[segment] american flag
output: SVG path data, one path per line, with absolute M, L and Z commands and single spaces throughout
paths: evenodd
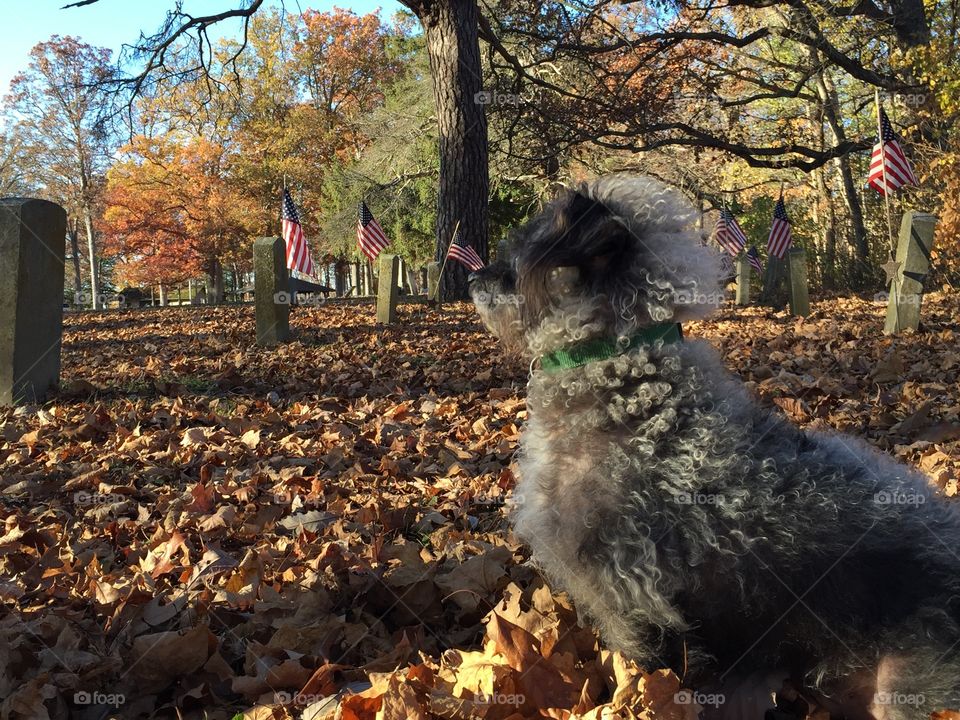
M 777 202 L 774 210 L 773 219 L 767 246 L 768 255 L 781 259 L 785 256 L 792 243 L 792 235 L 791 226 L 786 212 L 782 193 Z
M 879 110 L 880 122 L 880 139 L 873 149 L 871 157 L 871 163 L 868 178 L 868 185 L 873 188 L 882 196 L 886 196 L 887 191 L 893 191 L 905 185 L 919 185 L 918 181 L 898 141 L 897 137 L 885 112 L 881 106 Z
M 461 236 L 459 229 L 458 229 L 448 249 L 448 257 L 456 260 L 460 262 L 472 271 L 478 271 L 484 267 L 484 262 L 474 249 L 470 245 L 463 242 Z
M 715 232 L 715 237 L 719 245 L 725 249 L 731 256 L 736 257 L 745 246 L 747 241 L 746 236 L 733 215 L 730 211 L 725 208 L 720 211 L 720 213 Z
M 357 236 L 360 249 L 370 260 L 374 260 L 390 243 L 381 227 L 364 202 L 360 201 L 358 211 L 358 219 Z
M 282 203 L 282 233 L 286 246 L 286 263 L 288 268 L 300 272 L 309 276 L 313 276 L 314 270 L 309 248 L 304 235 L 297 211 L 288 190 L 284 188 Z
M 755 246 L 751 246 L 746 252 L 746 256 L 750 264 L 758 273 L 762 273 L 763 266 L 758 252 Z

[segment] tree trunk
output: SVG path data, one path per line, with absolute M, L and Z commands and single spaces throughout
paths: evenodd
M 406 271 L 406 275 L 408 286 L 412 295 L 419 295 L 421 291 L 417 276 L 417 272 L 413 267 L 408 267 Z
M 74 306 L 76 303 L 77 294 L 81 292 L 82 284 L 80 255 L 78 234 L 79 235 L 75 218 L 72 224 L 68 231 L 68 236 L 71 248 L 71 252 L 74 275 Z
M 488 258 L 488 197 L 489 193 L 487 123 L 484 108 L 486 97 L 482 95 L 482 69 L 480 59 L 478 28 L 479 13 L 476 0 L 401 0 L 419 17 L 424 29 L 432 76 L 438 123 L 440 159 L 435 258 L 442 263 L 458 220 L 461 240 L 474 248 L 483 259 Z M 459 263 L 449 263 L 442 281 L 441 298 L 448 301 L 467 297 L 467 270 Z
M 165 287 L 163 284 L 158 284 L 159 304 L 162 308 L 163 307 L 167 306 L 167 295 Z
M 869 247 L 862 209 L 856 183 L 851 169 L 849 155 L 836 157 L 835 162 L 841 181 L 842 195 L 849 214 L 852 233 L 849 240 L 854 249 L 855 259 L 851 274 L 851 284 L 858 289 L 862 285 L 869 256 Z M 846 135 L 841 120 L 836 88 L 828 73 L 822 71 L 817 74 L 816 87 L 824 108 L 824 115 L 835 143 L 846 142 Z M 812 62 L 820 63 L 820 54 L 812 51 Z
M 84 220 L 87 237 L 88 252 L 90 268 L 90 287 L 92 299 L 91 306 L 94 310 L 100 309 L 101 305 L 99 295 L 99 275 L 96 251 L 92 214 L 91 209 L 87 208 L 84 211 Z
M 930 40 L 930 29 L 926 14 L 923 0 L 894 0 L 891 4 L 893 10 L 891 24 L 895 31 L 898 39 L 903 46 L 909 48 L 928 44 Z
M 213 258 L 210 262 L 210 269 L 209 273 L 210 285 L 210 290 L 207 301 L 210 304 L 218 305 L 223 303 L 224 299 L 224 276 L 222 264 L 218 258 Z
M 823 248 L 821 266 L 821 284 L 828 289 L 834 289 L 836 285 L 836 215 L 831 194 L 826 181 L 826 170 L 822 167 L 813 172 L 819 203 L 813 204 L 816 210 L 818 205 L 824 209 L 823 213 L 817 212 L 817 223 L 823 230 Z

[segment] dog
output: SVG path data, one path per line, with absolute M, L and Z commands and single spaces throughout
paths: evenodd
M 850 436 L 802 430 L 759 402 L 726 369 L 709 343 L 681 338 L 682 322 L 706 316 L 721 299 L 719 253 L 705 244 L 692 207 L 679 192 L 647 177 L 615 174 L 561 192 L 537 216 L 502 241 L 497 261 L 469 277 L 470 294 L 483 323 L 510 349 L 529 357 L 528 420 L 521 436 L 512 524 L 546 578 L 571 595 L 579 611 L 598 628 L 606 645 L 650 668 L 674 667 L 692 687 L 763 688 L 764 700 L 753 710 L 738 710 L 730 698 L 714 715 L 749 720 L 800 715 L 792 695 L 774 707 L 767 692 L 783 686 L 802 687 L 813 704 L 837 718 L 903 720 L 929 717 L 932 711 L 960 706 L 960 515 L 919 473 Z

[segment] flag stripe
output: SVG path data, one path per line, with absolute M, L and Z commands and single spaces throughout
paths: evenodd
M 886 114 L 881 106 L 879 110 L 880 126 L 880 138 L 872 150 L 870 168 L 867 181 L 867 185 L 883 196 L 906 185 L 918 186 L 919 182 L 901 146 Z
M 390 243 L 381 227 L 364 202 L 360 202 L 358 210 L 358 219 L 357 234 L 358 244 L 363 254 L 373 261 Z
M 288 191 L 284 188 L 282 202 L 282 235 L 285 241 L 286 253 L 286 264 L 288 268 L 311 276 L 315 273 L 309 248 L 305 238 L 296 208 Z
M 747 243 L 747 238 L 732 213 L 726 209 L 722 209 L 717 224 L 715 234 L 715 238 L 719 245 L 732 256 L 737 256 Z
M 785 256 L 792 243 L 792 231 L 789 219 L 786 213 L 784 201 L 781 195 L 775 206 L 773 219 L 767 245 L 768 255 L 781 259 Z
M 478 271 L 484 267 L 484 262 L 477 252 L 470 245 L 463 242 L 459 229 L 458 228 L 447 250 L 447 259 L 452 258 L 463 264 L 472 271 Z
M 478 254 L 469 246 L 464 247 L 452 243 L 449 252 L 449 257 L 457 260 L 473 271 L 481 270 L 484 266 L 484 263 Z

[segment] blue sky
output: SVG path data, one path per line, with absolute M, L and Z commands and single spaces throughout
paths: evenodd
M 46 40 L 53 35 L 74 35 L 93 45 L 112 48 L 117 54 L 124 43 L 131 43 L 137 39 L 141 30 L 150 34 L 160 26 L 167 9 L 173 6 L 175 0 L 102 0 L 92 5 L 64 10 L 60 8 L 71 0 L 25 0 L 18 3 L 15 11 L 7 14 L 4 23 L 0 24 L 0 95 L 6 94 L 12 77 L 27 66 L 29 50 L 37 43 Z M 380 8 L 386 20 L 400 7 L 396 0 L 286 0 L 285 7 L 290 12 L 297 12 L 302 9 L 330 10 L 334 5 L 350 9 L 361 14 Z M 185 0 L 184 10 L 195 15 L 210 14 L 239 6 L 239 0 Z M 224 35 L 239 31 L 239 21 L 228 21 L 223 28 Z M 279 5 L 278 0 L 274 0 L 268 4 Z

